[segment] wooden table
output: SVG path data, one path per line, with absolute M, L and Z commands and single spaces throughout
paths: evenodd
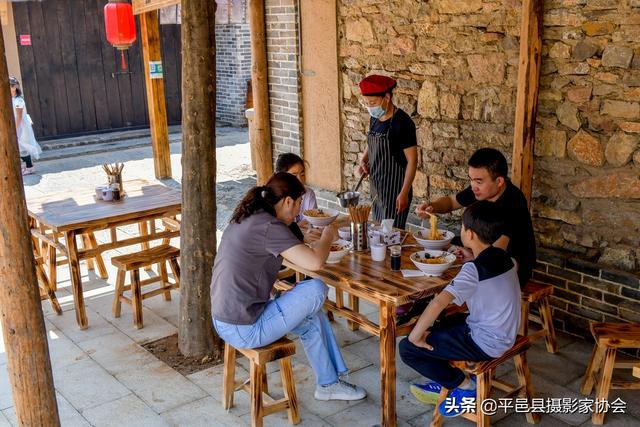
M 321 280 L 336 289 L 336 301 L 327 301 L 325 305 L 328 309 L 345 318 L 354 325 L 380 338 L 381 399 L 382 403 L 381 421 L 384 426 L 397 426 L 396 403 L 396 336 L 408 335 L 414 324 L 396 326 L 396 308 L 400 305 L 434 295 L 445 287 L 459 271 L 459 266 L 450 269 L 444 273 L 442 277 L 428 277 L 404 278 L 401 272 L 390 271 L 390 257 L 388 253 L 384 262 L 377 262 L 372 260 L 369 252 L 354 252 L 346 255 L 338 264 L 327 264 L 318 271 L 310 271 L 287 261 L 284 262 L 288 267 L 307 276 Z M 360 298 L 379 306 L 379 320 L 377 325 L 358 312 L 358 302 Z M 408 257 L 413 253 L 421 250 L 418 246 L 413 248 L 403 248 L 401 269 L 417 269 Z M 320 237 L 320 231 L 316 229 L 306 233 L 305 241 L 315 241 Z M 349 307 L 345 307 L 343 300 L 343 291 L 349 295 Z M 413 238 L 410 234 L 403 244 L 416 244 Z M 339 218 L 340 223 L 348 224 L 347 218 Z
M 79 262 L 93 258 L 105 251 L 136 244 L 146 244 L 153 240 L 179 236 L 179 230 L 166 230 L 158 231 L 154 225 L 150 230 L 146 229 L 147 223 L 155 224 L 154 220 L 175 216 L 181 212 L 181 192 L 167 187 L 142 180 L 134 180 L 123 183 L 127 195 L 123 200 L 116 202 L 95 201 L 93 187 L 76 189 L 27 199 L 28 211 L 32 225 L 32 236 L 66 255 L 70 268 L 72 289 L 74 298 L 77 323 L 81 329 L 86 329 L 88 324 L 83 296 Z M 84 245 L 83 249 L 79 248 L 76 237 L 106 229 L 110 229 L 110 239 L 109 243 L 99 244 L 94 240 L 91 245 Z M 119 240 L 116 234 L 116 227 L 137 223 L 145 225 L 140 236 Z M 65 236 L 65 243 L 53 237 L 59 235 Z

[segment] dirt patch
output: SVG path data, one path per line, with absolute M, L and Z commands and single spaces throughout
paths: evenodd
M 144 344 L 143 347 L 157 358 L 164 362 L 183 375 L 187 375 L 195 373 L 220 364 L 223 362 L 223 352 L 220 352 L 219 357 L 206 356 L 203 358 L 186 357 L 181 354 L 178 348 L 178 335 L 176 334 L 155 341 Z

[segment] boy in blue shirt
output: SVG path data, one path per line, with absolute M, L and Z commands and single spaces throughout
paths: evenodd
M 476 398 L 476 383 L 461 370 L 450 366 L 448 361 L 455 360 L 481 361 L 499 357 L 515 343 L 520 320 L 520 289 L 516 263 L 504 250 L 490 245 L 502 235 L 503 227 L 500 212 L 492 202 L 480 201 L 467 208 L 463 214 L 461 236 L 464 245 L 472 251 L 475 259 L 464 264 L 461 270 L 451 283 L 431 301 L 417 322 L 409 336 L 400 342 L 400 355 L 404 363 L 432 381 L 422 385 L 413 384 L 410 389 L 418 399 L 426 403 L 436 403 L 442 386 L 450 390 L 449 399 L 441 404 L 439 410 L 443 416 L 456 416 L 461 414 L 460 402 L 465 398 Z M 452 316 L 434 324 L 444 309 L 451 303 L 461 306 L 466 303 L 470 312 L 461 316 Z

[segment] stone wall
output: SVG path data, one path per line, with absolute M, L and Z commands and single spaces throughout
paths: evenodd
M 300 104 L 300 81 L 298 77 L 298 41 L 297 8 L 295 0 L 266 0 L 267 57 L 269 74 L 268 78 L 270 103 L 271 129 L 274 159 L 280 154 L 286 152 L 293 152 L 300 155 L 302 151 L 301 123 L 302 119 Z
M 216 117 L 217 121 L 236 126 L 245 126 L 247 122 L 245 117 L 247 88 L 247 81 L 251 79 L 251 56 L 250 35 L 248 23 L 225 23 L 216 25 L 216 102 L 217 106 Z
M 636 0 L 549 0 L 545 2 L 542 69 L 536 138 L 533 214 L 538 246 L 559 251 L 567 257 L 585 260 L 596 266 L 599 273 L 588 277 L 590 282 L 602 279 L 600 269 L 629 271 L 637 279 L 618 284 L 629 302 L 639 299 L 640 237 L 640 2 Z M 367 114 L 359 104 L 357 83 L 368 73 L 387 74 L 399 80 L 394 101 L 412 116 L 418 129 L 419 169 L 413 188 L 418 199 L 432 198 L 457 192 L 468 184 L 466 160 L 475 149 L 485 146 L 497 147 L 511 160 L 519 51 L 520 1 L 446 0 L 343 0 L 339 2 L 339 57 L 342 76 L 343 161 L 345 186 L 355 184 L 355 166 L 366 145 Z M 607 302 L 602 295 L 586 309 L 572 293 L 588 300 L 590 291 L 579 280 L 566 290 L 564 312 L 586 319 L 611 317 L 612 296 Z M 564 264 L 553 266 L 554 271 L 576 274 Z

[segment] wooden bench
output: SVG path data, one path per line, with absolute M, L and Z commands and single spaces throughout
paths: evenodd
M 610 389 L 640 389 L 640 381 L 612 381 L 612 377 L 614 368 L 621 368 L 632 369 L 638 363 L 637 359 L 630 361 L 616 361 L 616 353 L 618 348 L 640 348 L 640 324 L 592 322 L 590 326 L 591 332 L 595 340 L 595 344 L 590 361 L 581 386 L 580 391 L 583 395 L 589 395 L 596 385 L 596 401 L 607 401 Z M 595 405 L 592 417 L 592 423 L 596 425 L 603 425 L 605 414 L 602 407 Z
M 251 408 L 251 426 L 256 427 L 261 427 L 263 423 L 263 417 L 279 411 L 287 410 L 289 422 L 293 424 L 298 424 L 300 420 L 292 368 L 290 357 L 295 354 L 295 344 L 287 338 L 283 337 L 277 341 L 264 347 L 252 349 L 236 349 L 227 343 L 225 344 L 223 382 L 223 405 L 225 410 L 230 409 L 233 405 L 234 394 L 236 390 L 244 390 L 250 394 Z M 266 363 L 277 360 L 279 361 L 284 394 L 284 398 L 275 400 L 269 395 L 266 374 Z M 245 381 L 235 382 L 235 372 L 236 350 L 246 357 L 250 363 L 250 375 L 249 382 Z
M 521 322 L 519 334 L 523 336 L 529 336 L 532 341 L 544 336 L 547 351 L 555 354 L 558 350 L 550 303 L 550 298 L 553 293 L 553 286 L 535 281 L 529 281 L 522 290 L 521 311 Z M 534 334 L 528 335 L 528 323 L 529 319 L 542 325 L 542 329 Z M 536 302 L 538 306 L 539 316 L 532 315 L 530 312 L 530 305 Z
M 139 252 L 115 257 L 111 259 L 112 264 L 118 268 L 113 306 L 113 317 L 120 317 L 121 311 L 121 301 L 132 305 L 135 328 L 143 328 L 142 301 L 156 295 L 163 294 L 166 301 L 171 301 L 171 290 L 179 288 L 180 278 L 180 268 L 178 262 L 181 250 L 169 245 L 162 245 Z M 140 281 L 139 269 L 153 264 L 157 264 L 160 275 Z M 160 282 L 162 287 L 142 294 L 141 287 L 155 282 Z M 174 283 L 169 282 L 166 265 L 167 261 L 174 275 Z M 126 272 L 130 272 L 131 285 L 125 285 Z M 131 291 L 131 298 L 124 296 L 124 291 Z
M 527 399 L 530 405 L 534 396 L 534 392 L 526 357 L 526 351 L 530 346 L 530 338 L 519 335 L 511 348 L 500 357 L 491 360 L 479 362 L 465 361 L 451 361 L 451 365 L 469 374 L 476 375 L 477 386 L 476 409 L 475 413 L 463 413 L 461 417 L 475 422 L 478 427 L 490 425 L 489 416 L 482 413 L 481 403 L 490 397 L 492 386 L 507 393 L 501 397 L 509 398 L 515 396 Z M 493 378 L 496 368 L 510 359 L 514 359 L 519 386 L 514 386 Z M 449 390 L 442 387 L 438 402 L 431 422 L 431 427 L 441 426 L 444 417 L 440 414 L 438 407 L 447 397 Z M 538 423 L 540 414 L 527 412 L 526 417 L 528 423 L 533 424 Z

